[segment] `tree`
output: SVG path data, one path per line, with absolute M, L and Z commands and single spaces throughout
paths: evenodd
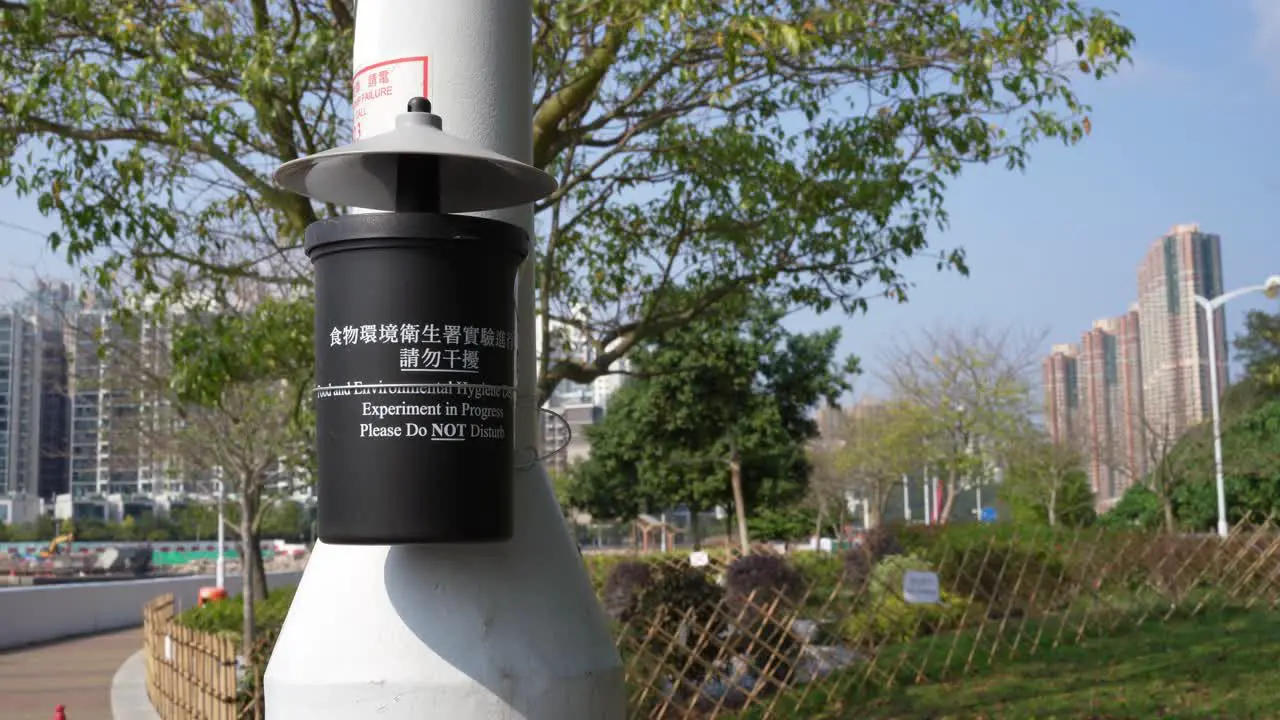
M 809 469 L 803 446 L 817 431 L 807 411 L 821 399 L 833 399 L 848 386 L 843 378 L 854 368 L 850 361 L 839 367 L 834 360 L 839 330 L 804 335 L 788 333 L 778 324 L 782 313 L 759 303 L 739 305 L 737 313 L 690 325 L 668 334 L 664 342 L 645 349 L 636 356 L 637 379 L 614 394 L 604 421 L 588 429 L 592 456 L 574 468 L 568 491 L 573 504 L 597 517 L 629 519 L 646 510 L 685 506 L 694 514 L 719 505 L 736 506 L 730 463 L 739 462 L 745 507 L 780 507 L 803 498 Z
M 807 492 L 804 504 L 813 514 L 813 536 L 822 537 L 824 528 L 843 526 L 843 517 L 847 509 L 847 498 L 850 482 L 840 464 L 840 448 L 842 441 L 838 436 L 830 438 L 823 437 L 810 443 L 808 462 L 810 469 Z
M 1229 524 L 1234 524 L 1249 519 L 1259 519 L 1280 513 L 1280 400 L 1273 400 L 1231 421 L 1224 429 L 1222 437 L 1224 482 Z M 1191 438 L 1180 444 L 1178 451 L 1183 454 L 1189 480 L 1175 489 L 1174 498 L 1177 516 L 1184 525 L 1195 528 L 1214 528 L 1218 519 L 1215 474 L 1212 450 L 1210 443 Z
M 1099 524 L 1106 527 L 1137 527 L 1147 530 L 1156 530 L 1164 526 L 1166 521 L 1163 515 L 1159 498 L 1145 485 L 1137 484 L 1130 486 L 1113 508 L 1099 517 Z
M 245 306 L 207 308 L 191 317 L 175 333 L 171 351 L 177 365 L 170 382 L 183 418 L 183 428 L 173 444 L 191 468 L 220 476 L 237 505 L 235 533 L 239 537 L 243 588 L 242 652 L 246 658 L 253 657 L 255 634 L 254 602 L 267 596 L 265 570 L 259 548 L 262 526 L 272 507 L 270 492 L 278 477 L 275 472 L 279 466 L 313 468 L 314 423 L 307 391 L 313 383 L 309 355 L 301 349 L 311 345 L 310 321 L 302 323 L 296 313 L 311 314 L 308 307 L 295 302 L 244 292 Z M 255 667 L 258 679 L 263 668 Z
M 1191 428 L 1181 433 L 1176 432 L 1171 419 L 1153 418 L 1144 413 L 1140 416 L 1142 431 L 1145 435 L 1144 444 L 1148 454 L 1148 471 L 1140 481 L 1154 497 L 1159 508 L 1165 532 L 1172 534 L 1178 530 L 1176 502 L 1179 490 L 1192 476 L 1190 463 L 1197 453 L 1195 445 L 1206 445 L 1208 441 L 1208 428 L 1202 424 Z
M 950 518 L 962 477 L 978 478 L 988 470 L 989 450 L 1019 432 L 1033 411 L 1030 379 L 1042 342 L 1042 335 L 1019 336 L 1010 331 L 993 331 L 977 326 L 971 328 L 924 330 L 890 350 L 882 361 L 882 379 L 896 398 L 920 408 L 922 446 L 918 458 L 943 473 L 944 497 L 938 521 L 946 523 Z
M 1274 395 L 1280 395 L 1280 312 L 1271 313 L 1255 310 L 1246 315 L 1244 332 L 1235 338 L 1234 345 L 1237 352 L 1237 359 L 1244 365 L 1248 378 L 1266 388 Z
M 899 400 L 870 405 L 844 423 L 840 433 L 843 444 L 837 452 L 836 463 L 847 479 L 846 487 L 868 502 L 867 530 L 879 527 L 891 494 L 900 487 L 902 477 L 919 470 L 920 450 L 929 439 L 930 421 L 926 410 L 907 401 Z
M 1094 499 L 1088 483 L 1088 478 L 1083 469 L 1085 458 L 1079 447 L 1067 442 L 1055 442 L 1040 428 L 1028 426 L 1006 441 L 1004 481 L 1000 490 L 1002 496 L 1013 509 L 1015 516 L 1031 516 L 1042 520 L 1053 528 L 1061 523 L 1078 526 L 1092 521 Z
M 799 504 L 792 504 L 781 507 L 767 507 L 758 509 L 747 519 L 751 537 L 759 541 L 781 541 L 786 544 L 805 537 L 812 533 L 815 523 L 815 512 Z
M 1133 35 L 1106 13 L 1059 0 L 746 1 L 693 0 L 534 0 L 533 163 L 558 177 L 560 189 L 536 207 L 544 214 L 536 283 L 542 322 L 562 321 L 578 329 L 591 351 L 542 362 L 539 387 L 545 398 L 563 378 L 583 382 L 611 371 L 615 360 L 743 296 L 764 297 L 789 309 L 863 311 L 872 297 L 905 300 L 911 284 L 900 269 L 903 259 L 928 253 L 942 267 L 966 271 L 962 248 L 928 248 L 926 231 L 946 224 L 946 185 L 972 163 L 1025 168 L 1032 147 L 1046 138 L 1074 144 L 1090 131 L 1090 119 L 1074 88 L 1075 79 L 1109 77 L 1128 59 Z M 178 6 L 98 0 L 13 0 L 0 4 L 0 77 L 6 78 L 0 114 L 0 183 L 37 200 L 40 210 L 61 223 L 48 242 L 105 287 L 171 301 L 197 291 L 219 298 L 247 278 L 306 304 L 311 272 L 298 250 L 307 224 L 341 211 L 281 191 L 267 175 L 275 165 L 340 144 L 350 133 L 348 96 L 354 1 L 206 2 Z

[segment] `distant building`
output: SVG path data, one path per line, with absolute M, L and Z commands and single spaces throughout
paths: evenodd
M 846 423 L 846 417 L 843 407 L 823 404 L 815 412 L 814 418 L 820 438 L 831 439 L 839 436 Z
M 560 381 L 543 406 L 544 412 L 539 414 L 544 462 L 549 471 L 562 472 L 575 462 L 585 459 L 590 453 L 590 444 L 586 430 L 604 417 L 610 397 L 626 383 L 628 364 L 624 358 L 613 365 L 614 373 L 599 377 L 587 384 L 566 380 Z M 568 359 L 588 361 L 595 350 L 590 342 L 574 329 L 553 321 L 550 325 L 549 338 L 544 342 L 540 325 L 536 337 L 537 354 L 549 353 L 552 362 Z
M 0 495 L 31 496 L 49 501 L 67 489 L 69 456 L 68 437 L 69 401 L 67 390 L 67 363 L 66 312 L 73 306 L 74 296 L 71 287 L 64 283 L 41 281 L 25 298 L 0 313 L 0 479 Z
M 1140 326 L 1136 309 L 1124 315 L 1095 322 L 1094 327 L 1081 338 L 1079 358 L 1081 449 L 1088 453 L 1088 471 L 1097 502 L 1104 507 L 1122 496 L 1130 485 L 1145 474 L 1146 466 L 1143 419 Z
M 1106 509 L 1119 499 L 1128 487 L 1148 472 L 1152 461 L 1149 451 L 1153 442 L 1171 443 L 1189 428 L 1205 420 L 1211 414 L 1207 330 L 1204 314 L 1193 300 L 1196 294 L 1212 299 L 1223 292 L 1220 236 L 1202 232 L 1197 224 L 1177 225 L 1151 245 L 1139 266 L 1137 276 L 1138 299 L 1124 315 L 1095 322 L 1078 346 L 1056 345 L 1043 363 L 1046 427 L 1055 441 L 1077 443 L 1088 454 L 1088 471 L 1100 509 Z M 1217 368 L 1220 392 L 1227 386 L 1228 351 L 1224 313 L 1215 313 Z
M 1141 353 L 1145 423 L 1156 433 L 1172 439 L 1210 415 L 1208 344 L 1204 314 L 1193 300 L 1195 294 L 1211 299 L 1223 293 L 1221 242 L 1218 235 L 1202 232 L 1197 224 L 1175 225 L 1166 235 L 1152 243 L 1138 270 L 1139 313 L 1141 317 Z M 1227 384 L 1228 351 L 1224 312 L 1220 308 L 1215 314 L 1219 389 L 1224 390 Z
M 865 396 L 850 406 L 840 406 L 822 405 L 816 410 L 813 418 L 817 427 L 819 441 L 839 439 L 852 423 L 870 418 L 873 413 L 885 406 L 885 401 L 873 396 Z
M 126 328 L 109 309 L 89 304 L 78 310 L 72 324 L 74 339 L 70 376 L 71 400 L 71 439 L 70 494 L 77 498 L 110 494 L 145 495 L 169 490 L 176 473 L 175 460 L 166 445 L 177 421 L 174 410 L 156 383 L 167 374 L 170 333 L 169 323 L 142 315 Z
M 1080 390 L 1078 357 L 1079 352 L 1076 346 L 1068 344 L 1054 345 L 1050 354 L 1042 363 L 1042 383 L 1044 395 L 1046 429 L 1052 441 L 1063 443 L 1077 441 L 1079 431 L 1079 414 Z

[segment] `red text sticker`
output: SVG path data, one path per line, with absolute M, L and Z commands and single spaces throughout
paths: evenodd
M 429 58 L 425 56 L 394 59 L 373 64 L 358 71 L 352 80 L 353 132 L 353 141 L 393 130 L 396 116 L 405 111 L 408 101 L 415 97 L 429 97 Z

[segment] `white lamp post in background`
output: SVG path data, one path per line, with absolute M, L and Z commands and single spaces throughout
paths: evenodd
M 217 498 L 217 527 L 216 540 L 217 554 L 215 565 L 215 586 L 220 589 L 225 589 L 225 518 L 224 514 L 225 498 L 225 487 L 222 468 L 219 466 L 214 469 Z
M 1280 275 L 1272 275 L 1263 284 L 1245 287 L 1218 296 L 1210 300 L 1199 295 L 1193 296 L 1196 303 L 1205 311 L 1210 385 L 1210 400 L 1213 431 L 1213 444 L 1218 516 L 1218 534 L 1224 538 L 1230 533 L 1227 518 L 1221 437 L 1220 402 L 1218 383 L 1217 343 L 1215 313 L 1229 301 L 1244 295 L 1256 292 L 1263 292 L 1269 299 L 1280 295 Z

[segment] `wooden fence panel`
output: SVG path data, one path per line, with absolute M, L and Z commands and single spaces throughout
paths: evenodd
M 232 639 L 225 636 L 201 632 L 178 625 L 174 620 L 176 613 L 173 595 L 161 595 L 144 607 L 144 646 L 146 659 L 148 696 L 162 720 L 238 720 L 240 716 L 237 681 L 237 648 Z

